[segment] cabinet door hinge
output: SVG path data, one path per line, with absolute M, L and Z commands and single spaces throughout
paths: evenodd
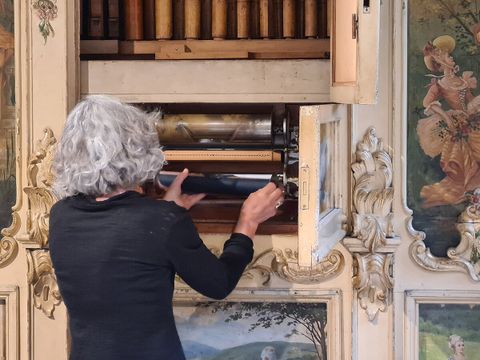
M 352 14 L 352 39 L 357 39 L 358 33 L 358 15 L 356 14 Z

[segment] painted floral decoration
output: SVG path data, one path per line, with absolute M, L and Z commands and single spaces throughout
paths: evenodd
M 50 34 L 54 35 L 54 29 L 51 24 L 50 21 L 57 17 L 58 9 L 56 4 L 56 0 L 34 0 L 33 7 L 36 11 L 39 18 L 40 18 L 39 29 L 46 43 L 48 37 Z

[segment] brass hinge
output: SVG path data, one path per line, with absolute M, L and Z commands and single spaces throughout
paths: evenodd
M 352 39 L 357 39 L 358 35 L 358 15 L 356 14 L 352 14 Z

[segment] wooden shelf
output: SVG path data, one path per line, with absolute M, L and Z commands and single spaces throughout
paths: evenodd
M 81 40 L 81 55 L 109 55 L 116 54 L 120 57 L 125 56 L 143 56 L 150 55 L 158 60 L 213 59 L 328 59 L 330 55 L 330 39 L 290 39 L 286 40 L 175 40 L 141 41 L 93 40 Z

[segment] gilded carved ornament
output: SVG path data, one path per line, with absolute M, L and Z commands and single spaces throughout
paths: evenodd
M 459 216 L 457 220 L 456 225 L 461 237 L 459 244 L 454 248 L 448 249 L 446 258 L 433 256 L 424 243 L 425 233 L 413 229 L 410 217 L 408 227 L 410 234 L 414 236 L 414 241 L 410 247 L 410 254 L 414 261 L 426 270 L 439 271 L 466 272 L 474 281 L 480 281 L 480 188 L 466 194 L 468 203 L 465 209 Z
M 51 208 L 56 201 L 55 196 L 51 190 L 53 180 L 52 165 L 56 140 L 51 129 L 44 129 L 44 136 L 37 144 L 37 150 L 31 157 L 29 161 L 27 170 L 28 186 L 23 189 L 27 195 L 28 201 L 27 230 L 29 239 L 43 248 L 48 246 L 49 213 Z
M 375 129 L 370 127 L 361 141 L 357 144 L 356 161 L 352 166 L 354 182 L 353 191 L 353 227 L 351 238 L 344 240 L 344 244 L 354 255 L 354 269 L 353 286 L 357 293 L 360 307 L 366 311 L 369 321 L 373 321 L 380 310 L 384 313 L 390 303 L 393 281 L 391 274 L 393 253 L 398 244 L 398 240 L 393 239 L 395 235 L 393 229 L 393 214 L 391 210 L 393 198 L 392 178 L 393 172 L 392 160 L 388 152 L 384 150 L 382 140 L 377 137 Z
M 53 26 L 51 25 L 51 21 L 56 18 L 58 13 L 58 9 L 56 4 L 57 0 L 32 0 L 32 6 L 40 20 L 39 25 L 39 30 L 43 37 L 46 44 L 48 36 L 55 34 Z
M 302 267 L 298 265 L 298 252 L 287 248 L 282 250 L 273 248 L 264 251 L 254 257 L 252 261 L 245 269 L 241 278 L 251 280 L 257 280 L 261 286 L 268 286 L 272 279 L 272 275 L 289 282 L 303 284 L 315 284 L 337 275 L 342 271 L 344 264 L 344 256 L 337 250 L 333 250 L 319 263 L 312 267 Z M 222 253 L 219 248 L 214 247 L 209 250 L 218 257 Z M 177 276 L 176 281 L 183 283 L 183 280 Z
M 15 210 L 12 214 L 12 224 L 7 228 L 1 229 L 0 252 L 0 268 L 9 265 L 15 258 L 18 252 L 18 244 L 14 236 L 20 228 L 20 216 Z
M 53 318 L 53 313 L 56 306 L 60 304 L 62 298 L 60 294 L 55 274 L 53 268 L 50 256 L 49 251 L 45 249 L 27 251 L 28 274 L 27 275 L 28 282 L 31 286 L 34 303 L 35 307 L 43 312 L 48 318 Z
M 27 280 L 31 286 L 34 305 L 46 315 L 51 318 L 56 307 L 62 300 L 48 250 L 44 248 L 48 247 L 49 217 L 50 210 L 56 200 L 51 188 L 54 178 L 52 171 L 52 165 L 56 141 L 52 129 L 46 128 L 42 139 L 37 143 L 36 152 L 32 154 L 28 163 L 27 173 L 28 185 L 24 190 L 28 198 L 27 229 L 28 238 L 32 244 L 42 249 L 27 250 L 28 272 Z

